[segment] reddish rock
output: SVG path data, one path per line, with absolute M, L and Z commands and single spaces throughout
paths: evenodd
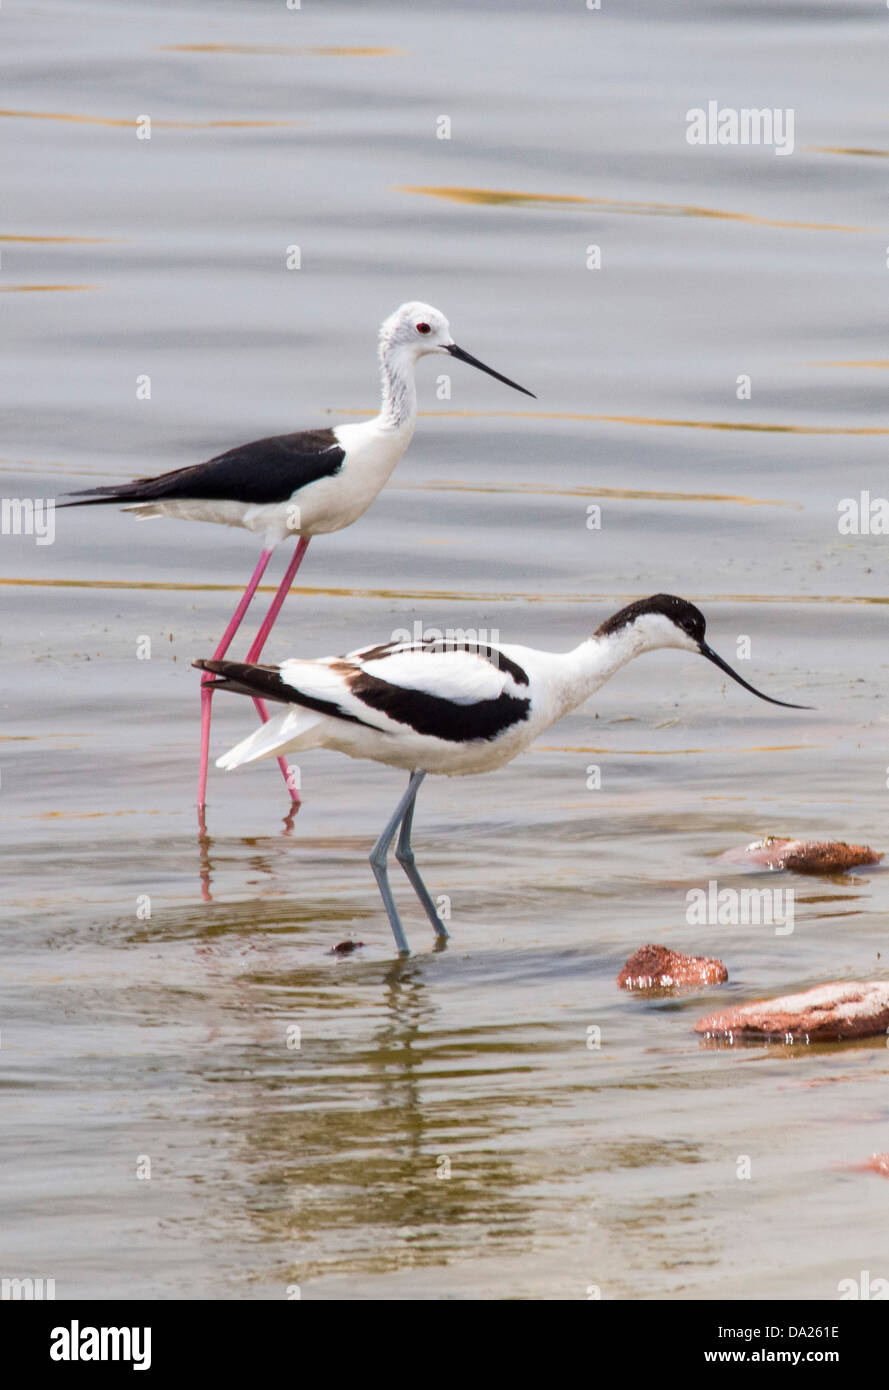
M 873 1172 L 884 1177 L 889 1177 L 889 1154 L 885 1153 L 879 1154 L 875 1153 L 867 1160 L 858 1166 L 858 1171 L 866 1171 Z
M 348 939 L 339 943 L 332 948 L 329 953 L 338 956 L 342 956 L 350 954 L 364 946 L 364 942 Z
M 802 993 L 753 1002 L 706 1016 L 696 1024 L 696 1032 L 728 1040 L 747 1037 L 770 1038 L 787 1042 L 814 1042 L 858 1038 L 884 1033 L 889 1029 L 889 982 L 828 982 Z
M 743 848 L 728 851 L 722 858 L 725 862 L 744 863 L 773 870 L 785 869 L 806 873 L 836 873 L 860 866 L 878 863 L 884 856 L 867 846 L 853 845 L 839 841 L 807 841 L 774 837 L 767 837 Z
M 727 969 L 721 961 L 704 957 L 684 955 L 661 945 L 646 944 L 635 952 L 625 963 L 617 979 L 618 986 L 627 990 L 638 990 L 701 987 L 723 982 L 728 978 Z

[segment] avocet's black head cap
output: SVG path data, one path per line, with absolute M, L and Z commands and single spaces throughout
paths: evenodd
M 599 627 L 595 636 L 611 635 L 632 624 L 638 619 L 648 614 L 658 614 L 664 616 L 677 628 L 699 645 L 703 641 L 706 629 L 706 621 L 699 609 L 684 599 L 668 594 L 659 594 L 637 601 L 621 609 Z
M 706 621 L 700 610 L 688 601 L 669 594 L 658 594 L 630 604 L 617 612 L 597 629 L 595 636 L 599 638 L 615 636 L 625 630 L 632 630 L 639 641 L 638 651 L 652 650 L 662 647 L 677 647 L 681 649 L 696 651 L 710 661 L 744 688 L 764 701 L 788 708 L 807 709 L 811 707 L 784 702 L 765 695 L 737 674 L 705 641 Z

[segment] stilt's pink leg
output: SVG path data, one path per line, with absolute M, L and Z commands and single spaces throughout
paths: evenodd
M 199 781 L 197 806 L 201 813 L 205 805 L 211 717 L 212 687 L 212 674 L 204 672 L 201 682 L 201 735 Z M 264 549 L 245 591 L 223 636 L 213 655 L 213 659 L 221 659 L 228 649 L 243 619 L 273 553 L 271 549 Z
M 309 543 L 309 538 L 300 537 L 293 556 L 257 635 L 247 655 L 247 662 L 252 663 L 257 661 L 293 582 Z M 294 807 L 299 807 L 301 800 L 286 759 L 282 756 L 277 761 L 283 776 Z M 268 722 L 269 716 L 264 700 L 254 698 L 254 704 L 263 723 Z
M 293 775 L 285 757 L 281 756 L 276 760 L 284 778 L 286 786 L 291 798 L 293 809 L 297 809 L 301 804 L 301 799 Z M 265 702 L 261 699 L 255 697 L 253 702 L 263 723 L 268 722 L 270 717 Z
M 250 648 L 246 659 L 248 663 L 257 662 L 274 623 L 277 617 L 301 563 L 309 543 L 309 538 L 300 537 L 293 556 L 258 633 L 256 638 Z

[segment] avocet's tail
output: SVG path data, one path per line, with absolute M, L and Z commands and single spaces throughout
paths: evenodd
M 276 666 L 261 666 L 227 661 L 197 660 L 193 665 L 217 677 L 211 684 L 215 687 L 265 700 L 288 701 L 288 708 L 270 719 L 216 761 L 216 766 L 227 771 L 246 763 L 292 751 L 303 737 L 310 734 L 325 718 L 324 713 L 289 703 L 292 688 L 282 685 Z M 310 738 L 305 746 L 312 746 L 314 740 Z
M 293 751 L 301 736 L 307 734 L 323 721 L 324 716 L 305 709 L 291 709 L 270 719 L 218 759 L 215 766 L 225 770 L 231 770 L 246 763 L 273 756 L 279 756 L 286 751 Z

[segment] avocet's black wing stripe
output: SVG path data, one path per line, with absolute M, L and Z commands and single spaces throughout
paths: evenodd
M 530 715 L 531 701 L 502 691 L 490 697 L 476 698 L 470 690 L 457 699 L 435 694 L 433 690 L 401 685 L 372 674 L 348 658 L 324 662 L 287 662 L 283 668 L 251 665 L 227 661 L 197 660 L 194 665 L 217 676 L 214 685 L 234 692 L 297 705 L 381 732 L 398 732 L 371 717 L 375 713 L 408 731 L 456 743 L 494 739 Z M 417 660 L 424 661 L 422 652 L 414 653 Z
M 477 656 L 488 662 L 497 669 L 509 674 L 517 686 L 528 686 L 529 678 L 524 669 L 504 654 L 501 649 L 491 645 L 468 642 L 450 642 L 446 640 L 426 639 L 418 642 L 390 643 L 349 653 L 349 659 L 364 663 L 415 652 L 434 654 L 449 652 L 463 652 Z
M 128 503 L 182 500 L 232 501 L 259 505 L 285 502 L 304 486 L 340 472 L 346 454 L 332 429 L 321 429 L 265 438 L 230 450 L 205 462 L 128 483 L 85 490 L 70 495 L 84 500 L 62 503 L 63 507 L 117 502 Z
M 514 724 L 527 718 L 530 710 L 530 700 L 502 693 L 498 697 L 467 702 L 459 702 L 421 690 L 399 686 L 360 670 L 349 678 L 350 692 L 364 705 L 419 734 L 457 743 L 479 740 L 491 740 L 502 734 Z
M 197 659 L 192 663 L 196 668 L 207 671 L 217 677 L 213 684 L 214 689 L 222 689 L 256 698 L 288 704 L 296 704 L 349 722 L 366 723 L 357 716 L 345 710 L 334 700 L 323 698 L 301 690 L 281 679 L 279 667 L 218 660 Z M 368 727 L 378 729 L 378 725 L 368 723 Z
M 193 664 L 196 668 L 206 671 L 217 677 L 213 684 L 213 689 L 227 689 L 233 692 L 276 702 L 287 703 L 292 700 L 292 688 L 284 687 L 279 675 L 277 666 L 241 663 L 229 661 L 196 659 Z

